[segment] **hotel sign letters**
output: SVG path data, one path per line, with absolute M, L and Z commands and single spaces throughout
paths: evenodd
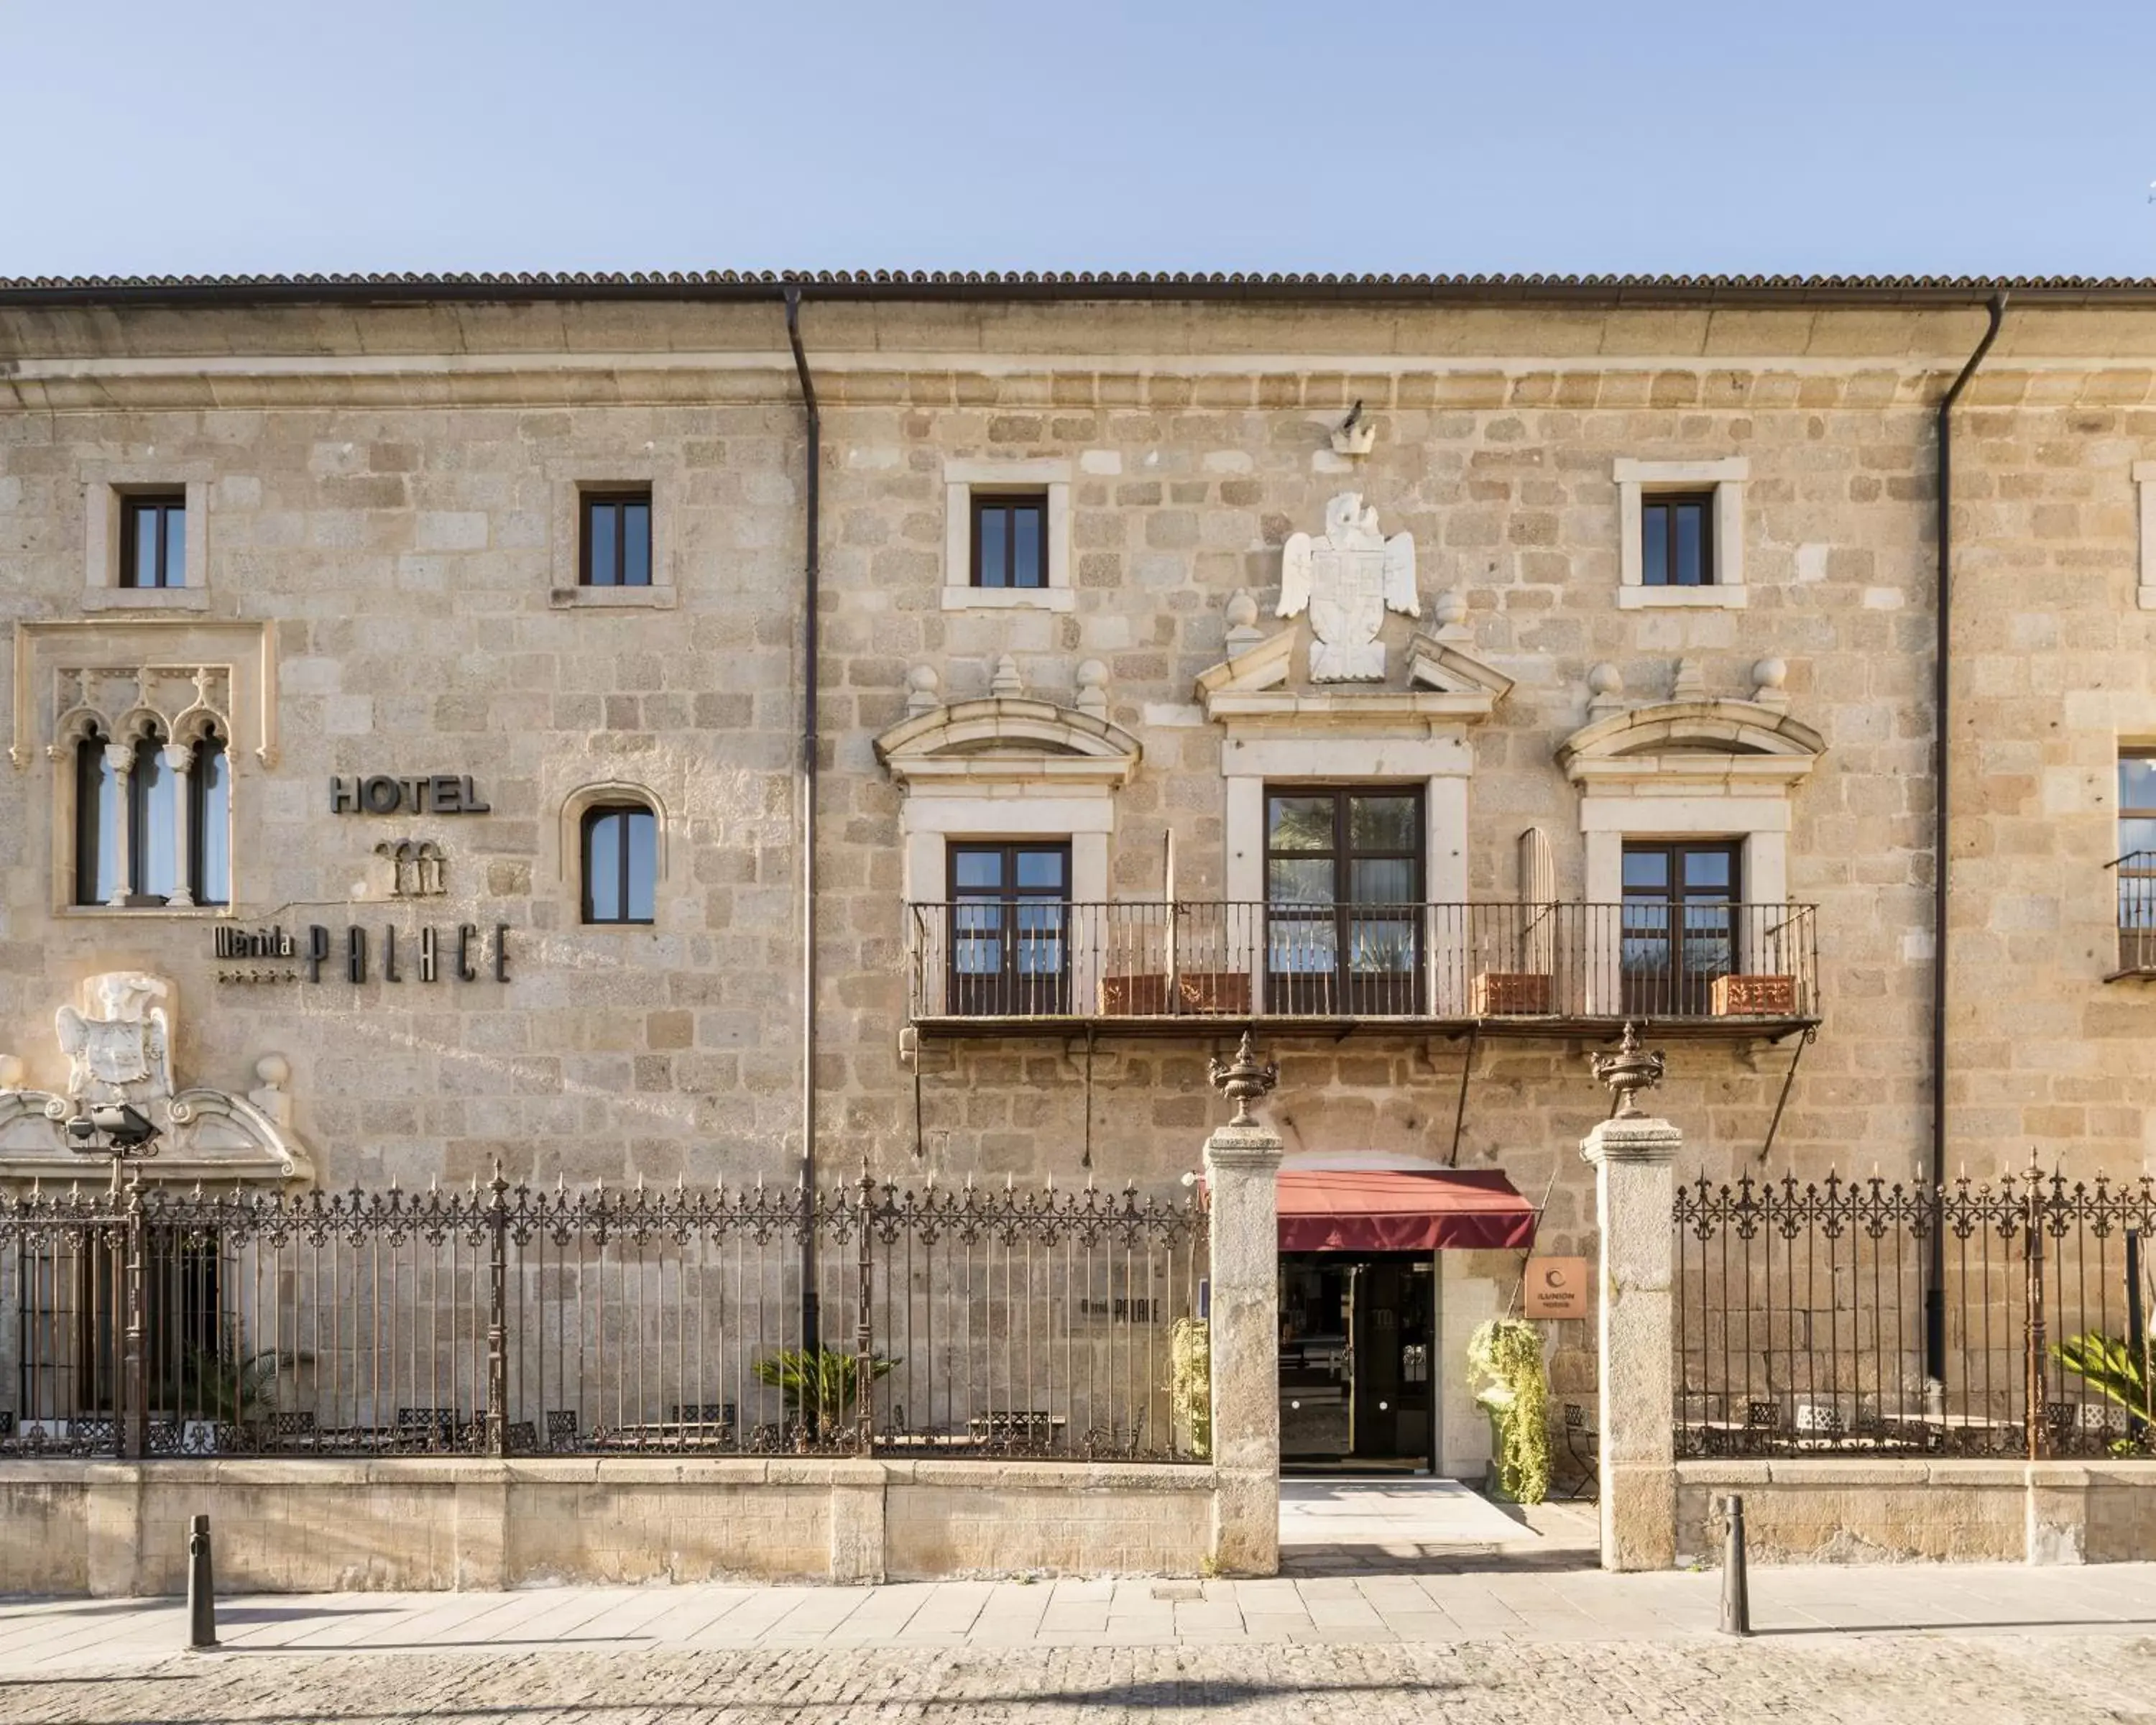
M 490 806 L 478 795 L 471 776 L 441 775 L 405 777 L 376 775 L 331 776 L 330 782 L 330 812 L 339 814 L 482 814 L 490 813 Z
M 430 925 L 402 931 L 392 925 L 381 927 L 377 944 L 363 925 L 348 925 L 339 939 L 323 924 L 288 932 L 279 927 L 252 931 L 222 927 L 214 929 L 214 955 L 218 960 L 293 959 L 303 967 L 305 981 L 321 983 L 325 966 L 341 957 L 346 982 L 363 984 L 375 973 L 385 983 L 433 983 L 446 976 L 463 982 L 481 980 L 482 968 L 496 983 L 508 983 L 507 924 L 495 924 L 490 937 L 476 924 L 459 923 L 446 932 Z M 299 980 L 302 972 L 296 969 L 225 973 L 221 979 L 233 981 Z

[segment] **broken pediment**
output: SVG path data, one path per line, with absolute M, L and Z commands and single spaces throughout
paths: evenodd
M 1493 702 L 1503 699 L 1514 685 L 1514 680 L 1479 660 L 1457 645 L 1435 636 L 1418 633 L 1410 642 L 1408 655 L 1408 678 L 1409 684 L 1446 693 L 1463 695 L 1486 694 Z
M 1206 670 L 1197 678 L 1196 696 L 1209 720 L 1219 722 L 1315 724 L 1350 729 L 1361 726 L 1414 722 L 1471 723 L 1486 718 L 1512 686 L 1512 680 L 1451 644 L 1424 634 L 1414 636 L 1408 655 L 1408 687 L 1399 689 L 1344 688 L 1332 683 L 1304 691 L 1290 688 L 1295 637 L 1284 631 Z

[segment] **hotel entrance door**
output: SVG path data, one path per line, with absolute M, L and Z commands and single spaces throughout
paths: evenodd
M 1358 1255 L 1326 1252 L 1283 1254 L 1281 1259 L 1279 1381 L 1282 1466 L 1286 1469 L 1413 1471 L 1434 1467 L 1433 1366 L 1435 1312 L 1434 1258 L 1429 1254 L 1393 1253 Z

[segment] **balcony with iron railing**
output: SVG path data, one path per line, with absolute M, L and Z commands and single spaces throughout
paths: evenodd
M 2118 945 L 2115 968 L 2106 977 L 2107 982 L 2128 978 L 2156 978 L 2156 851 L 2133 851 L 2106 865 L 2116 876 Z
M 1630 1018 L 1666 1031 L 1736 1036 L 1780 1035 L 1817 1024 L 1820 1010 L 1814 906 L 1711 902 L 1291 905 L 1240 902 L 1085 902 L 1012 895 L 909 906 L 909 992 L 912 1022 L 935 1034 L 1087 1025 L 1175 1032 L 1228 1021 L 1332 1028 L 1466 1028 L 1527 1034 L 1604 1034 Z

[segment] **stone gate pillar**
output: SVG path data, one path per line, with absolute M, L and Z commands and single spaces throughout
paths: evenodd
M 1623 1050 L 1598 1060 L 1598 1072 L 1620 1096 L 1620 1112 L 1592 1130 L 1582 1143 L 1582 1157 L 1594 1167 L 1600 1248 L 1598 1296 L 1600 1450 L 1600 1540 L 1602 1567 L 1610 1570 L 1667 1569 L 1676 1562 L 1672 1348 L 1672 1221 L 1675 1158 L 1682 1134 L 1667 1121 L 1645 1117 L 1632 1105 L 1632 1091 L 1661 1077 L 1660 1056 L 1642 1054 L 1629 1025 Z
M 1215 1497 L 1213 1561 L 1227 1575 L 1264 1576 L 1276 1574 L 1279 1563 L 1278 1242 L 1276 1178 L 1283 1150 L 1280 1138 L 1248 1114 L 1248 1102 L 1270 1089 L 1275 1069 L 1258 1065 L 1246 1033 L 1235 1063 L 1213 1062 L 1214 1081 L 1237 1104 L 1236 1117 L 1209 1137 L 1203 1156 L 1209 1197 L 1210 1358 Z

